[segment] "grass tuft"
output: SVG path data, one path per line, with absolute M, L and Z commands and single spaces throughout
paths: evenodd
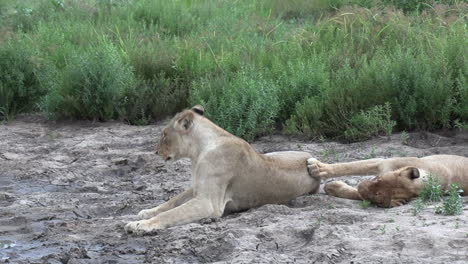
M 459 185 L 455 183 L 450 186 L 450 189 L 447 194 L 448 196 L 444 199 L 442 207 L 439 207 L 436 212 L 445 215 L 459 215 L 463 213 L 463 203 L 460 194 L 464 191 L 458 186 Z
M 433 175 L 429 175 L 429 177 L 425 181 L 425 185 L 422 191 L 420 192 L 419 197 L 423 202 L 437 202 L 441 201 L 444 194 L 444 193 L 440 184 L 440 179 Z

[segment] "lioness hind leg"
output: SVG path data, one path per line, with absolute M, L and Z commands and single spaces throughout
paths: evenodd
M 308 171 L 310 175 L 314 177 L 318 176 L 322 179 L 352 175 L 370 175 L 379 173 L 381 169 L 381 166 L 384 160 L 382 159 L 373 159 L 361 161 L 356 161 L 352 162 L 342 163 L 329 164 L 321 162 L 314 158 L 310 158 L 307 162 Z
M 326 184 L 324 188 L 325 192 L 329 195 L 341 198 L 357 200 L 362 200 L 362 199 L 358 192 L 357 188 L 350 186 L 344 182 L 340 181 L 333 181 L 331 182 Z
M 146 209 L 139 212 L 138 215 L 141 219 L 146 219 L 151 218 L 163 212 L 167 211 L 176 207 L 188 201 L 193 198 L 193 192 L 192 188 L 190 188 L 172 198 L 168 201 L 156 207 L 150 209 Z

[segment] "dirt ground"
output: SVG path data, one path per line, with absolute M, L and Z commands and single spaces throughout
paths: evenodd
M 156 206 L 188 187 L 190 183 L 190 162 L 185 160 L 167 164 L 154 154 L 154 146 L 163 124 L 138 127 L 117 123 L 65 122 L 57 123 L 47 122 L 37 116 L 25 116 L 11 123 L 0 125 L 0 263 L 110 263 L 363 263 L 468 263 L 468 197 L 464 198 L 464 213 L 459 216 L 443 216 L 435 214 L 435 205 L 431 205 L 415 215 L 415 203 L 391 209 L 371 207 L 363 209 L 359 202 L 326 196 L 321 189 L 319 194 L 300 197 L 285 205 L 269 205 L 217 219 L 209 219 L 160 231 L 156 235 L 140 237 L 123 232 L 124 223 L 134 219 L 139 210 Z M 396 134 L 389 138 L 384 137 L 353 144 L 343 144 L 331 142 L 313 142 L 280 136 L 264 137 L 253 143 L 254 147 L 260 152 L 287 150 L 304 150 L 326 162 L 345 161 L 376 157 L 419 156 L 440 153 L 468 156 L 468 132 L 452 133 L 446 135 L 427 133 Z M 363 178 L 354 176 L 342 179 L 354 185 Z

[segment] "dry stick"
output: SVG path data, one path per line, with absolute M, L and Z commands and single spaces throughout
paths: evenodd
M 270 34 L 276 30 L 283 22 L 281 22 L 278 24 L 268 32 L 265 34 L 265 37 L 268 37 L 269 35 Z
M 209 43 L 207 41 L 206 43 L 213 57 L 214 61 L 218 68 L 219 69 L 224 73 L 223 69 L 220 66 L 216 58 L 216 56 L 213 51 Z

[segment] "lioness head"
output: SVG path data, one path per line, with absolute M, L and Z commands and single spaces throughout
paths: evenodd
M 156 147 L 156 153 L 160 155 L 165 161 L 174 160 L 179 160 L 177 159 L 188 157 L 189 153 L 189 149 L 192 143 L 191 131 L 193 131 L 194 121 L 197 117 L 197 115 L 202 116 L 204 113 L 204 107 L 198 105 L 189 110 L 185 110 L 177 114 L 162 131 L 162 135 L 159 142 Z
M 420 173 L 418 169 L 414 167 L 403 167 L 403 168 L 377 176 L 371 180 L 362 181 L 358 186 L 358 191 L 363 200 L 368 200 L 377 205 L 383 207 L 393 207 L 401 205 L 418 196 L 421 184 L 420 178 Z

